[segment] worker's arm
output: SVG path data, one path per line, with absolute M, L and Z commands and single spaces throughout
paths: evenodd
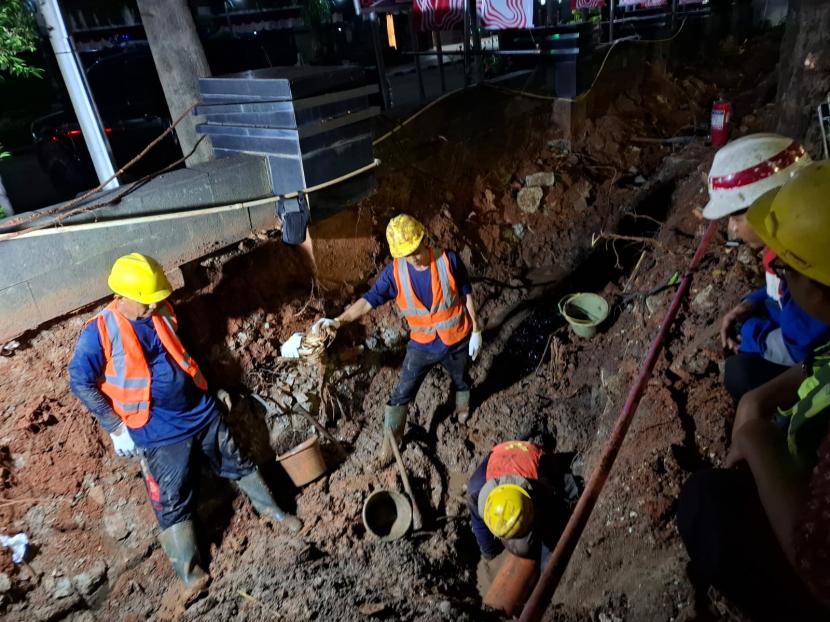
M 373 307 L 365 298 L 360 298 L 349 306 L 346 310 L 334 320 L 340 325 L 355 321 L 371 311 Z
M 780 408 L 788 408 L 798 400 L 798 387 L 804 379 L 804 373 L 801 366 L 794 366 L 769 382 L 745 394 L 739 403 L 733 428 L 733 441 L 738 430 L 749 421 L 754 420 L 771 421 Z
M 334 319 L 323 318 L 314 324 L 311 331 L 316 331 L 322 328 L 338 329 L 340 325 L 356 321 L 373 309 L 395 298 L 397 294 L 391 263 L 381 273 L 375 284 L 364 296 L 353 303 L 342 313 Z
M 109 433 L 115 432 L 122 423 L 120 418 L 114 413 L 108 400 L 100 390 L 98 384 L 98 380 L 103 373 L 106 363 L 97 328 L 94 323 L 89 323 L 81 333 L 72 359 L 68 367 L 71 391 L 98 420 L 102 427 Z
M 808 492 L 806 483 L 802 474 L 787 450 L 785 435 L 769 421 L 756 419 L 746 422 L 733 436 L 733 445 L 728 458 L 728 464 L 733 465 L 745 460 L 752 472 L 764 510 L 778 541 L 791 564 L 796 568 L 795 535 L 799 518 L 804 509 Z
M 467 491 L 466 498 L 471 520 L 471 527 L 482 556 L 486 559 L 494 559 L 503 549 L 502 542 L 495 537 L 490 531 L 479 513 L 478 504 L 480 493 L 486 482 L 486 470 L 489 459 L 489 455 L 481 462 L 467 484 Z
M 465 306 L 468 313 L 471 319 L 472 323 L 472 328 L 473 332 L 481 332 L 482 329 L 476 307 L 473 297 L 472 292 L 466 296 Z

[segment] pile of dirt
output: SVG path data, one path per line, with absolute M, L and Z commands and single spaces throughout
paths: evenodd
M 571 454 L 576 474 L 589 474 L 673 291 L 647 295 L 685 269 L 703 227 L 694 210 L 702 206 L 711 150 L 698 141 L 686 147 L 631 140 L 693 133 L 714 92 L 714 83 L 689 70 L 679 79 L 654 66 L 645 80 L 659 97 L 628 90 L 572 144 L 551 123 L 549 105 L 491 90 L 473 90 L 446 101 L 383 144 L 377 194 L 356 207 L 337 227 L 318 226 L 333 253 L 356 255 L 348 262 L 323 261 L 323 288 L 318 287 L 308 250 L 289 249 L 265 235 L 183 268 L 186 286 L 174 296 L 185 340 L 215 386 L 229 389 L 236 404 L 228 420 L 240 444 L 259 463 L 287 510 L 296 510 L 306 525 L 299 538 L 262 523 L 232 486 L 204 472 L 197 493 L 200 542 L 214 580 L 208 596 L 189 609 L 182 619 L 325 619 L 488 620 L 499 616 L 482 610 L 477 585 L 478 551 L 470 530 L 462 486 L 486 451 L 501 440 L 541 430 L 553 433 L 560 453 Z M 88 310 L 39 331 L 0 362 L 3 418 L 0 422 L 0 532 L 29 534 L 32 544 L 28 564 L 17 566 L 0 559 L 0 611 L 11 620 L 150 619 L 175 578 L 156 542 L 156 526 L 135 461 L 113 457 L 108 438 L 68 391 L 65 369 Z M 756 258 L 744 250 L 726 250 L 717 241 L 707 254 L 606 489 L 555 600 L 562 619 L 693 619 L 695 597 L 684 571 L 685 558 L 672 525 L 674 500 L 689 471 L 722 460 L 732 408 L 719 383 L 721 357 L 710 325 L 758 279 Z M 384 227 L 389 217 L 404 210 L 423 220 L 437 244 L 458 250 L 473 278 L 485 330 L 485 350 L 471 371 L 476 387 L 474 417 L 465 427 L 453 419 L 449 380 L 438 370 L 429 374 L 411 410 L 403 455 L 427 524 L 422 532 L 389 544 L 369 539 L 359 517 L 364 499 L 377 488 L 403 489 L 395 468 L 369 469 L 381 439 L 382 411 L 398 376 L 407 330 L 390 305 L 341 331 L 322 366 L 277 361 L 280 343 L 321 315 L 332 315 L 370 286 L 367 277 L 385 264 Z M 249 392 L 269 398 L 287 413 L 299 406 L 313 412 L 347 450 L 346 458 L 325 444 L 329 474 L 297 491 L 274 461 L 276 454 L 314 432 L 302 416 L 267 413 Z M 573 290 L 599 291 L 613 303 L 613 314 L 596 339 L 583 341 L 570 334 L 555 310 L 560 295 Z M 642 241 L 591 237 L 600 232 L 647 238 Z M 764 112 L 756 114 L 746 130 L 764 128 Z

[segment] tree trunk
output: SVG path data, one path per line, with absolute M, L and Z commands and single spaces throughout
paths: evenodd
M 821 157 L 821 141 L 816 112 L 819 103 L 826 100 L 830 91 L 830 3 L 825 0 L 790 0 L 785 32 L 781 47 L 777 101 L 778 120 L 777 131 L 782 134 L 801 141 L 814 157 Z
M 212 75 L 189 8 L 186 0 L 137 0 L 140 15 L 172 119 L 177 119 L 199 100 L 198 79 Z M 189 114 L 175 129 L 184 155 L 189 154 L 200 138 L 194 128 L 201 120 Z M 208 139 L 204 139 L 196 151 L 187 161 L 188 166 L 213 159 L 213 150 Z

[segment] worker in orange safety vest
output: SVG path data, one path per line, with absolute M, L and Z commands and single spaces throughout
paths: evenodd
M 196 457 L 204 457 L 218 475 L 234 481 L 249 498 L 258 513 L 296 532 L 302 528 L 302 521 L 279 508 L 256 466 L 241 454 L 228 428 L 222 421 L 216 399 L 207 391 L 208 385 L 197 364 L 186 351 L 177 334 L 177 319 L 168 299 L 171 287 L 160 265 L 153 259 L 135 252 L 115 260 L 107 283 L 115 294 L 114 300 L 87 322 L 80 336 L 69 367 L 71 389 L 110 435 L 117 456 L 141 456 L 148 496 L 161 529 L 160 542 L 184 586 L 185 603 L 206 592 L 210 579 L 200 562 L 192 519 L 194 502 L 193 481 L 197 472 Z
M 468 376 L 469 361 L 477 358 L 482 346 L 481 327 L 472 295 L 472 289 L 466 267 L 455 252 L 435 247 L 429 242 L 424 226 L 413 217 L 402 213 L 387 224 L 386 235 L 393 261 L 385 267 L 371 290 L 334 319 L 324 318 L 314 324 L 311 331 L 336 330 L 342 325 L 356 320 L 382 304 L 394 300 L 410 328 L 410 338 L 399 381 L 385 409 L 384 427 L 391 430 L 395 443 L 400 445 L 405 428 L 408 405 L 415 397 L 426 375 L 436 365 L 442 365 L 450 376 L 455 390 L 455 414 L 460 424 L 466 423 L 470 415 L 470 382 Z M 394 458 L 388 436 L 385 432 L 379 461 L 381 465 L 387 464 Z

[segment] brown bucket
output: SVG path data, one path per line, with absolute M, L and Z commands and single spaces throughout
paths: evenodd
M 312 436 L 304 442 L 276 458 L 285 470 L 295 485 L 299 487 L 312 482 L 326 472 L 326 466 L 317 436 Z

